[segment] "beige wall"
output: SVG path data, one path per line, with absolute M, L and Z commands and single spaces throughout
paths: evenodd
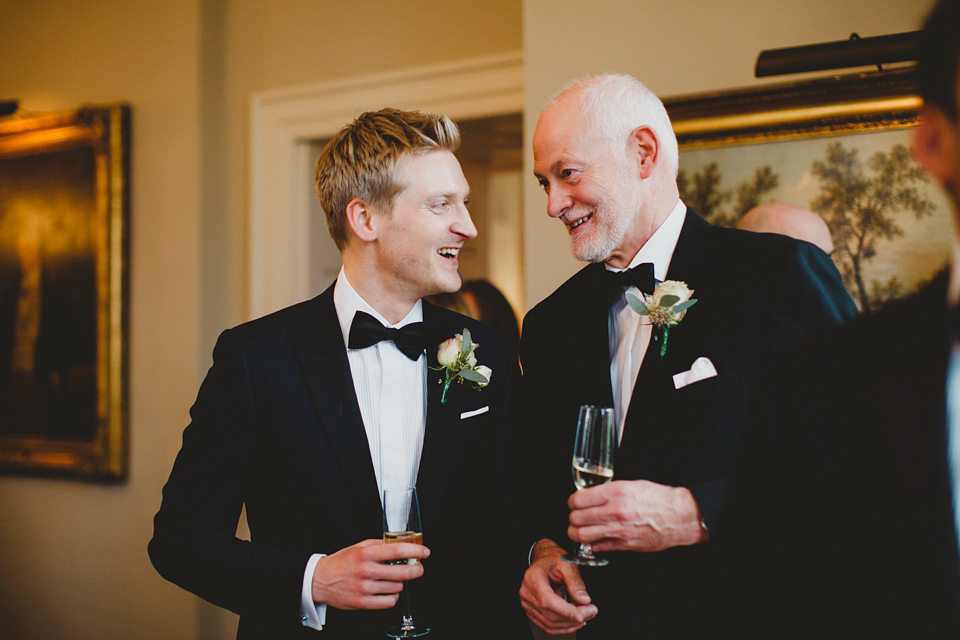
M 934 0 L 760 0 L 593 0 L 588 11 L 580 0 L 524 0 L 524 39 L 526 86 L 525 109 L 526 175 L 532 175 L 530 140 L 540 110 L 548 98 L 569 80 L 601 72 L 624 72 L 636 77 L 662 97 L 792 79 L 788 78 L 755 80 L 752 72 L 760 50 L 845 39 L 854 31 L 863 37 L 915 30 Z M 525 186 L 527 304 L 531 307 L 581 266 L 570 257 L 564 227 L 545 215 L 545 198 L 531 177 Z
M 68 109 L 85 102 L 130 101 L 133 108 L 130 478 L 124 485 L 108 486 L 58 479 L 0 476 L 0 636 L 13 640 L 226 638 L 235 626 L 235 620 L 162 580 L 153 572 L 145 552 L 152 518 L 217 331 L 242 319 L 244 312 L 249 98 L 256 91 L 515 50 L 523 46 L 528 63 L 527 122 L 531 127 L 544 99 L 565 80 L 589 72 L 616 70 L 635 74 L 664 95 L 749 84 L 754 57 L 763 48 L 846 37 L 853 29 L 867 35 L 914 29 L 928 1 L 872 0 L 787 2 L 734 0 L 728 2 L 595 0 L 589 5 L 571 0 L 524 0 L 521 30 L 521 0 L 458 2 L 423 0 L 417 2 L 282 0 L 6 0 L 0 13 L 0 97 L 17 97 L 32 111 Z M 543 214 L 544 201 L 530 177 L 525 182 L 528 302 L 540 299 L 574 269 L 562 229 Z
M 29 0 L 4 3 L 0 23 L 0 94 L 21 99 L 22 108 L 35 111 L 71 109 L 82 103 L 131 102 L 133 111 L 132 200 L 130 479 L 124 485 L 110 486 L 59 479 L 0 477 L 0 636 L 13 639 L 190 638 L 194 636 L 196 600 L 162 585 L 144 553 L 162 480 L 178 447 L 177 430 L 196 391 L 199 318 L 202 312 L 198 291 L 199 251 L 198 0 L 88 1 Z

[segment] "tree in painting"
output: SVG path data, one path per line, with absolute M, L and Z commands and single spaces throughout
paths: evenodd
M 762 201 L 762 196 L 776 188 L 779 183 L 779 178 L 769 165 L 757 168 L 752 179 L 744 181 L 735 189 L 721 189 L 722 176 L 715 161 L 704 166 L 702 170 L 693 174 L 689 179 L 683 170 L 679 171 L 677 181 L 681 199 L 705 219 L 718 226 L 735 227 L 740 218 L 748 211 Z M 727 203 L 732 203 L 732 208 L 726 209 Z
M 885 284 L 874 280 L 868 284 L 864 275 L 864 266 L 876 257 L 878 242 L 905 235 L 898 221 L 905 214 L 912 214 L 917 219 L 931 215 L 936 206 L 917 190 L 917 184 L 929 182 L 929 178 L 912 161 L 905 145 L 893 145 L 889 153 L 878 151 L 864 164 L 859 157 L 858 148 L 846 149 L 839 141 L 827 146 L 825 159 L 813 161 L 811 172 L 820 182 L 820 193 L 810 202 L 810 208 L 824 218 L 830 228 L 835 248 L 833 258 L 841 272 L 846 285 L 865 314 L 875 311 L 886 302 L 900 295 L 902 285 L 894 275 Z

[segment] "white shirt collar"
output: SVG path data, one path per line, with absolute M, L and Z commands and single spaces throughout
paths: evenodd
M 418 300 L 404 319 L 394 325 L 390 324 L 385 318 L 361 297 L 349 282 L 342 266 L 333 291 L 334 303 L 342 333 L 344 344 L 348 344 L 351 325 L 356 311 L 363 311 L 371 315 L 385 326 L 398 328 L 414 322 L 422 321 L 423 317 L 422 306 L 422 300 Z
M 666 275 L 684 222 L 687 208 L 682 201 L 678 200 L 677 204 L 661 225 L 640 249 L 627 268 L 632 268 L 642 263 L 649 262 L 654 263 L 654 273 L 657 280 L 662 281 L 666 279 Z M 621 270 L 606 267 L 610 270 L 617 271 Z

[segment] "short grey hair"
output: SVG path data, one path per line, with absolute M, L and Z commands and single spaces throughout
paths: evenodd
M 657 138 L 663 159 L 673 175 L 677 175 L 679 154 L 677 140 L 667 112 L 660 99 L 643 84 L 631 76 L 624 74 L 603 74 L 574 81 L 567 88 L 580 87 L 581 112 L 590 124 L 616 149 L 620 149 L 623 142 L 632 131 L 639 126 L 646 125 L 652 129 Z

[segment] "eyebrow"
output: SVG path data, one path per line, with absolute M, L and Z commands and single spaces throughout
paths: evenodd
M 428 200 L 437 198 L 454 199 L 458 198 L 460 196 L 455 192 L 448 191 L 446 192 L 432 193 L 425 195 Z M 469 188 L 464 195 L 464 200 L 470 197 L 471 191 Z
M 550 165 L 547 169 L 547 173 L 555 173 L 564 165 L 571 161 L 569 158 L 561 158 Z M 532 172 L 537 179 L 542 179 L 545 177 L 536 171 Z

